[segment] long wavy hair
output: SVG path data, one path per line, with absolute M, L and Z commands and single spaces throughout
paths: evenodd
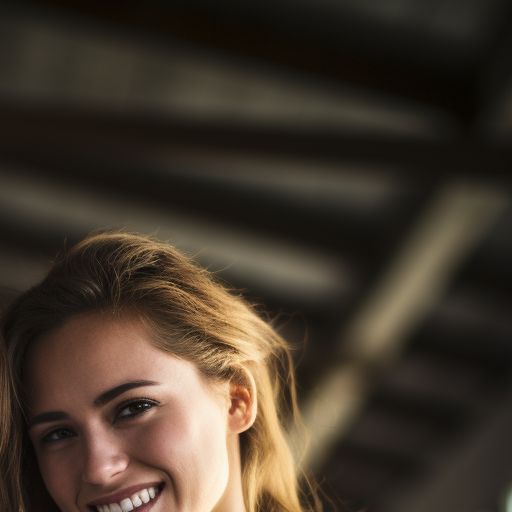
M 4 344 L 0 342 L 0 510 L 12 512 L 21 512 L 22 510 L 20 481 L 17 469 L 19 465 L 17 460 L 13 460 L 12 454 L 19 452 L 19 444 L 20 440 L 14 434 L 14 422 L 12 422 L 11 410 L 12 396 L 12 378 Z
M 219 282 L 208 272 L 173 247 L 148 237 L 120 232 L 95 232 L 69 250 L 65 248 L 60 252 L 43 281 L 17 298 L 3 314 L 0 323 L 1 334 L 6 344 L 14 388 L 10 403 L 2 401 L 1 422 L 10 421 L 11 440 L 6 441 L 12 468 L 18 468 L 20 488 L 9 491 L 19 493 L 24 503 L 24 512 L 53 512 L 58 509 L 44 488 L 32 448 L 25 431 L 22 401 L 12 397 L 22 397 L 21 375 L 25 350 L 31 341 L 58 327 L 71 318 L 79 314 L 98 311 L 114 316 L 128 314 L 140 319 L 146 327 L 155 346 L 164 351 L 192 362 L 207 377 L 238 382 L 246 384 L 254 379 L 258 405 L 257 417 L 252 427 L 240 435 L 243 494 L 247 512 L 320 512 L 321 505 L 311 484 L 300 465 L 301 430 L 295 391 L 293 364 L 288 344 L 243 298 Z

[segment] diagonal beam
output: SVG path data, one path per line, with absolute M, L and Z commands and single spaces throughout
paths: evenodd
M 498 189 L 459 183 L 445 183 L 414 227 L 391 263 L 340 337 L 338 362 L 326 371 L 321 381 L 305 402 L 302 409 L 306 425 L 310 430 L 312 439 L 307 459 L 310 466 L 318 470 L 331 454 L 333 449 L 351 426 L 364 405 L 371 390 L 372 376 L 393 365 L 399 357 L 412 333 L 430 313 L 447 289 L 455 272 L 494 225 L 499 216 L 511 203 L 510 196 Z

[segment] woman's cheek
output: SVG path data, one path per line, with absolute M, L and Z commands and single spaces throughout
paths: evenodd
M 169 461 L 174 460 L 170 457 L 176 449 L 183 441 L 182 433 L 174 421 L 163 418 L 159 418 L 146 423 L 139 428 L 131 442 L 131 446 L 137 447 L 136 457 L 152 465 L 159 463 L 162 470 Z
M 80 459 L 71 454 L 61 453 L 53 453 L 51 454 L 38 454 L 38 463 L 41 474 L 46 487 L 50 495 L 60 508 L 64 512 L 70 508 L 65 504 L 74 502 L 73 496 L 77 489 L 77 485 L 80 481 Z
M 203 479 L 219 478 L 224 479 L 228 471 L 228 463 L 226 443 L 226 434 L 222 417 L 216 410 L 205 417 L 196 417 L 180 410 L 173 410 L 172 414 L 160 416 L 146 423 L 139 431 L 136 439 L 132 439 L 130 444 L 137 447 L 137 457 L 140 461 L 163 470 L 172 478 Z

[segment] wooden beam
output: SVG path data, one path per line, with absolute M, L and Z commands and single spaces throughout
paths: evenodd
M 508 176 L 512 165 L 512 150 L 482 145 L 478 140 L 469 139 L 448 143 L 406 141 L 394 139 L 379 139 L 342 133 L 296 130 L 281 130 L 224 124 L 183 122 L 81 110 L 65 110 L 50 106 L 16 106 L 0 104 L 0 154 L 9 158 L 35 158 L 64 155 L 72 162 L 73 154 L 79 159 L 83 153 L 104 152 L 111 155 L 136 153 L 143 154 L 158 150 L 177 148 L 209 149 L 218 152 L 240 152 L 288 157 L 319 159 L 325 161 L 356 162 L 377 165 L 388 172 L 391 166 L 395 172 L 410 176 L 413 172 L 419 178 L 431 181 L 449 174 L 456 174 L 495 177 Z
M 250 12 L 235 15 L 228 10 L 203 6 L 187 6 L 185 2 L 181 3 L 129 0 L 122 2 L 105 2 L 98 0 L 36 0 L 35 3 L 44 9 L 73 14 L 84 20 L 92 18 L 110 22 L 122 27 L 127 27 L 142 37 L 149 34 L 170 36 L 252 58 L 269 62 L 348 82 L 437 106 L 454 114 L 464 123 L 468 124 L 477 114 L 478 100 L 478 69 L 467 67 L 461 70 L 432 63 L 428 64 L 423 59 L 399 59 L 390 52 L 386 55 L 371 49 L 355 45 L 343 38 L 342 27 L 337 37 L 327 37 L 321 30 L 313 31 L 303 28 L 312 23 L 329 26 L 333 24 L 333 20 L 316 9 L 297 5 L 293 15 L 293 22 L 284 23 L 279 19 L 269 21 L 269 17 L 257 16 Z M 382 27 L 361 23 L 360 30 L 368 30 L 368 38 Z

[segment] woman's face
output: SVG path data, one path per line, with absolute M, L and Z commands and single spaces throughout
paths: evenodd
M 126 319 L 114 321 L 97 314 L 74 317 L 62 327 L 34 342 L 28 350 L 24 371 L 25 387 L 29 402 L 29 434 L 35 448 L 41 473 L 49 493 L 63 512 L 120 512 L 134 509 L 140 512 L 199 512 L 244 510 L 241 491 L 238 440 L 240 420 L 246 410 L 238 407 L 239 400 L 230 398 L 230 384 L 208 384 L 191 363 L 181 360 L 154 347 L 140 324 Z

